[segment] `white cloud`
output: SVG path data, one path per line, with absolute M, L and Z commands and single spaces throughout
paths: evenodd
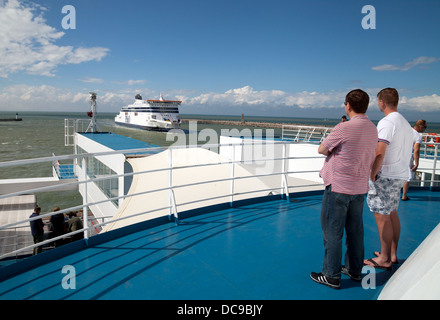
M 85 89 L 80 91 L 68 90 L 46 85 L 34 86 L 23 84 L 0 88 L 0 110 L 12 111 L 11 108 L 18 111 L 87 111 L 90 107 L 90 101 L 89 90 Z M 131 91 L 123 92 L 118 92 L 104 91 L 97 90 L 97 102 L 99 112 L 117 112 L 123 106 L 134 101 L 135 94 Z M 149 91 L 146 88 L 145 92 Z
M 246 86 L 241 88 L 231 89 L 223 93 L 206 93 L 193 97 L 182 95 L 175 96 L 179 99 L 183 101 L 183 105 L 198 107 L 228 107 L 249 106 L 254 107 L 254 111 L 263 110 L 267 112 L 271 110 L 290 110 L 297 108 L 304 110 L 310 109 L 311 114 L 318 109 L 332 109 L 340 111 L 343 107 L 343 103 L 346 95 L 351 89 L 342 91 L 318 92 L 301 91 L 303 92 L 290 93 L 278 90 L 268 90 L 256 91 L 251 86 Z M 402 96 L 399 103 L 400 110 L 424 112 L 440 111 L 440 96 L 436 94 L 431 95 L 411 97 Z M 378 112 L 377 101 L 376 95 L 380 88 L 370 88 L 364 90 L 370 95 L 370 101 L 369 110 L 372 112 Z M 319 113 L 313 116 L 319 116 Z
M 17 0 L 0 1 L 0 77 L 7 77 L 11 74 L 22 72 L 35 75 L 54 76 L 54 73 L 59 65 L 72 64 L 77 64 L 94 60 L 99 61 L 108 54 L 109 49 L 100 47 L 84 48 L 85 47 L 75 48 L 71 46 L 58 46 L 53 44 L 58 40 L 64 36 L 64 32 L 58 31 L 54 28 L 48 25 L 42 15 L 45 9 L 37 5 L 25 5 Z
M 118 81 L 114 81 L 112 82 L 119 85 L 123 85 L 130 86 L 139 85 L 143 84 L 147 82 L 147 80 L 129 80 L 128 81 L 124 81 L 122 82 Z
M 85 77 L 87 78 L 81 79 L 78 80 L 81 81 L 85 83 L 103 83 L 104 81 L 103 79 L 97 78 Z
M 440 111 L 440 96 L 436 94 L 432 94 L 434 95 L 430 95 L 410 98 L 405 97 L 401 97 L 399 102 L 399 106 L 404 109 L 410 111 L 416 111 L 425 112 L 436 111 Z
M 147 81 L 145 80 L 129 80 L 127 84 L 130 86 L 136 85 L 143 84 Z
M 417 66 L 431 64 L 440 61 L 440 58 L 432 57 L 421 56 L 421 57 L 416 58 L 408 62 L 403 65 L 396 65 L 388 64 L 372 67 L 372 70 L 377 71 L 407 71 Z
M 164 96 L 168 99 L 177 99 L 183 101 L 181 110 L 184 114 L 187 107 L 193 111 L 202 110 L 220 114 L 222 110 L 235 110 L 239 107 L 249 107 L 255 112 L 262 112 L 272 116 L 274 111 L 282 114 L 301 109 L 309 111 L 312 116 L 320 117 L 316 110 L 328 109 L 338 111 L 338 116 L 343 107 L 343 102 L 348 91 L 314 92 L 305 91 L 294 93 L 289 93 L 279 90 L 254 90 L 250 85 L 241 88 L 231 89 L 223 93 L 205 93 L 193 96 L 186 92 L 177 91 L 174 95 L 169 92 L 164 92 Z M 10 110 L 12 105 L 16 111 L 87 111 L 90 106 L 88 88 L 81 91 L 67 90 L 46 85 L 36 86 L 22 84 L 0 88 L 0 110 Z M 118 112 L 121 107 L 132 102 L 136 93 L 140 93 L 144 98 L 154 98 L 158 94 L 147 88 L 133 91 L 130 87 L 116 92 L 97 90 L 98 96 L 97 100 L 99 112 Z M 400 110 L 423 112 L 440 111 L 440 95 L 435 94 L 431 95 L 411 97 L 402 96 L 399 103 Z M 376 94 L 379 89 L 365 89 L 370 96 L 370 111 L 378 111 Z
M 337 108 L 341 107 L 345 99 L 346 92 L 331 92 L 327 93 L 309 92 L 305 91 L 296 93 L 289 93 L 279 90 L 269 90 L 255 91 L 251 86 L 246 86 L 241 88 L 231 89 L 223 93 L 205 93 L 195 97 L 191 97 L 179 96 L 178 98 L 190 105 L 217 105 L 238 106 L 243 105 L 266 106 L 268 107 L 273 106 L 298 107 L 303 109 L 308 108 L 320 108 L 322 107 Z
M 61 103 L 77 101 L 80 101 L 79 96 L 75 93 L 67 92 L 61 89 L 46 85 L 36 86 L 31 86 L 23 84 L 5 87 L 0 92 L 0 97 L 1 103 L 0 107 L 9 106 L 20 106 L 22 107 L 28 105 L 28 108 L 24 109 L 29 110 L 34 109 L 34 106 L 41 106 L 41 103 L 45 103 L 49 107 Z M 83 94 L 82 98 L 88 97 L 88 94 Z M 3 108 L 1 109 L 8 110 Z

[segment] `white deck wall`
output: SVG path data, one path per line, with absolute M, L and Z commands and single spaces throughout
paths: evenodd
M 288 158 L 305 158 L 303 159 L 290 159 L 284 163 L 285 168 L 288 172 L 307 171 L 313 170 L 320 171 L 324 162 L 324 158 L 318 154 L 318 145 L 310 143 L 302 143 L 280 144 L 274 143 L 269 140 L 254 140 L 237 137 L 231 137 L 221 136 L 220 139 L 220 156 L 236 161 L 249 160 L 254 161 L 255 166 L 260 173 L 265 173 L 282 172 L 283 165 L 282 161 L 275 161 L 273 166 L 269 166 L 264 163 L 258 161 L 267 158 L 282 158 L 285 151 Z M 319 172 L 309 172 L 307 173 L 291 173 L 288 177 L 307 180 L 318 183 L 324 183 L 319 176 Z M 286 151 L 283 150 L 286 145 Z M 260 142 L 263 143 L 261 148 Z
M 86 137 L 86 136 L 76 133 L 75 138 L 76 144 L 86 152 L 89 153 L 95 153 L 113 151 L 113 150 Z M 79 184 L 79 191 L 85 202 L 96 202 L 109 199 L 108 198 L 95 183 L 87 183 L 87 198 L 85 194 L 85 184 Z M 124 173 L 124 168 L 125 156 L 122 154 L 115 154 L 117 155 L 99 156 L 95 157 L 112 170 L 119 175 Z M 112 217 L 116 212 L 118 208 L 111 202 L 106 202 L 97 206 L 91 206 L 90 208 L 96 218 L 105 217 Z M 79 181 L 84 181 L 85 177 L 85 173 L 84 168 L 76 164 L 75 168 Z M 124 178 L 118 178 L 119 181 L 118 196 L 124 196 Z M 123 199 L 119 199 L 119 206 L 122 206 Z

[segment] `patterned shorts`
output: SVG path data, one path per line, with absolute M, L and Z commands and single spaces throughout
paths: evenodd
M 375 182 L 369 181 L 369 190 L 367 198 L 367 203 L 369 207 L 372 212 L 379 213 L 385 215 L 389 215 L 393 211 L 397 211 L 401 193 L 401 189 L 406 181 L 380 177 L 379 176 Z

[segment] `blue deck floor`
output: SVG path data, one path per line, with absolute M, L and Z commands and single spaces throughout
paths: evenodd
M 186 218 L 177 226 L 173 223 L 163 224 L 100 243 L 3 279 L 0 285 L 0 299 L 90 299 L 219 300 L 245 300 L 336 299 L 340 300 L 361 299 L 376 299 L 384 285 L 399 266 L 393 267 L 393 271 L 378 271 L 376 275 L 376 289 L 364 290 L 359 282 L 355 282 L 343 275 L 339 291 L 314 283 L 309 276 L 311 271 L 319 272 L 322 266 L 323 254 L 322 234 L 320 224 L 321 195 L 316 194 L 284 200 L 276 200 L 220 210 Z M 411 200 L 400 204 L 399 211 L 402 225 L 399 258 L 403 262 L 440 221 L 439 209 L 440 193 L 427 191 L 410 191 L 409 196 Z M 364 215 L 365 227 L 365 248 L 366 258 L 371 258 L 374 250 L 380 249 L 376 225 L 373 216 L 365 205 Z M 76 273 L 76 289 L 66 290 L 62 286 L 63 275 L 62 268 L 67 265 L 74 266 Z M 26 259 L 17 264 L 27 264 Z

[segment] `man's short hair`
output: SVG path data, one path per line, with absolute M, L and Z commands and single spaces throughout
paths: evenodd
M 391 107 L 397 107 L 399 99 L 399 95 L 397 90 L 393 88 L 386 88 L 382 90 L 377 94 L 378 99 L 384 101 L 385 104 Z
M 346 95 L 346 101 L 345 99 L 346 104 L 348 102 L 352 108 L 354 112 L 359 113 L 366 113 L 369 103 L 369 96 L 367 93 L 360 89 L 356 89 L 351 91 Z
M 426 128 L 427 126 L 426 120 L 420 119 L 421 120 L 416 120 L 418 121 L 414 124 L 417 126 L 421 126 Z

